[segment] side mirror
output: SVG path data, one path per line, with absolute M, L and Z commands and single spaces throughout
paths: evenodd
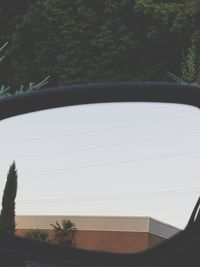
M 1 155 L 0 159 L 1 181 L 1 199 L 10 164 L 15 160 L 18 176 L 18 183 L 16 203 L 16 235 L 24 237 L 28 231 L 37 230 L 45 230 L 49 236 L 49 241 L 53 244 L 58 242 L 55 237 L 56 226 L 59 228 L 64 220 L 69 220 L 73 223 L 76 230 L 75 240 L 73 247 L 101 252 L 124 253 L 134 253 L 143 251 L 164 243 L 171 242 L 165 240 L 176 238 L 186 226 L 193 208 L 199 196 L 200 185 L 199 174 L 200 147 L 199 143 L 200 127 L 200 114 L 197 105 L 197 100 L 192 106 L 193 95 L 186 100 L 182 97 L 178 98 L 178 92 L 190 95 L 186 86 L 150 84 L 119 83 L 121 84 L 92 85 L 75 88 L 48 90 L 2 100 L 3 109 L 9 109 L 4 103 L 14 104 L 14 111 L 2 114 L 2 118 L 12 116 L 0 123 Z M 195 87 L 191 87 L 194 91 L 200 95 L 200 91 Z M 141 93 L 149 90 L 146 96 Z

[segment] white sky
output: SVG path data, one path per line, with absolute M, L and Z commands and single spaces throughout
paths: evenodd
M 16 202 L 16 210 L 18 215 L 26 214 L 71 215 L 101 215 L 150 216 L 183 229 L 186 224 L 199 195 L 200 189 L 200 113 L 198 109 L 190 106 L 171 104 L 145 103 L 115 103 L 113 104 L 94 104 L 70 107 L 32 113 L 5 120 L 0 122 L 0 197 L 1 199 L 6 180 L 6 176 L 10 165 L 15 159 L 18 170 L 18 192 Z

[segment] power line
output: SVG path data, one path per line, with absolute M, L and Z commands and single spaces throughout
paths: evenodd
M 60 151 L 44 153 L 31 154 L 15 156 L 13 157 L 13 153 L 12 155 L 12 159 L 13 158 L 15 158 L 15 160 L 24 158 L 28 158 L 48 156 L 52 156 L 62 154 L 77 152 L 92 151 L 100 149 L 111 148 L 119 147 L 124 146 L 135 144 L 140 144 L 144 143 L 160 141 L 175 138 L 187 136 L 200 134 L 200 132 L 193 132 L 191 133 L 179 134 L 170 136 L 157 138 L 153 138 L 141 140 L 130 142 L 119 143 L 115 144 L 107 145 L 96 146 L 84 148 L 71 149 Z M 9 160 L 10 158 L 1 158 L 0 160 Z
M 44 140 L 46 141 L 52 139 L 57 139 L 65 137 L 73 136 L 77 135 L 81 135 L 93 133 L 108 131 L 110 131 L 122 128 L 131 127 L 136 127 L 145 125 L 152 124 L 169 121 L 173 120 L 182 119 L 189 117 L 194 117 L 198 115 L 188 115 L 186 116 L 180 116 L 164 119 L 157 120 L 148 122 L 140 123 L 137 124 L 133 123 L 122 125 L 114 126 L 105 128 L 90 130 L 78 132 L 70 133 L 58 136 L 48 136 L 36 138 L 23 139 L 19 140 L 9 141 L 0 142 L 1 145 L 5 145 L 9 144 L 25 142 L 32 142 Z
M 42 170 L 34 171 L 22 172 L 22 174 L 26 174 L 41 173 L 57 172 L 69 170 L 85 169 L 88 168 L 102 167 L 114 165 L 124 164 L 138 162 L 151 160 L 168 158 L 180 156 L 190 155 L 195 154 L 199 154 L 200 152 L 200 150 L 195 150 L 197 151 L 191 151 L 179 153 L 170 154 L 166 155 L 162 155 L 153 157 L 147 157 L 131 160 L 117 161 L 102 163 L 98 164 L 94 164 L 83 166 L 76 166 L 64 168 L 55 169 L 47 170 Z
M 53 199 L 55 198 L 51 198 L 43 199 L 45 198 L 35 199 L 18 199 L 17 202 L 24 203 L 39 201 L 40 203 L 43 202 L 54 202 L 77 201 L 100 201 L 111 200 L 111 201 L 116 199 L 119 200 L 128 199 L 141 198 L 145 198 L 164 197 L 171 196 L 176 195 L 174 196 L 189 194 L 197 193 L 200 194 L 200 188 L 192 188 L 190 189 L 172 190 L 164 191 L 148 192 L 140 193 L 136 193 L 108 195 L 101 195 L 92 197 L 77 197 L 59 198 Z

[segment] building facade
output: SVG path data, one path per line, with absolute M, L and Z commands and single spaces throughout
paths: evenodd
M 17 229 L 16 234 L 22 237 L 28 230 L 37 229 L 44 230 L 48 232 L 50 239 L 53 238 L 54 233 L 50 224 L 54 224 L 57 220 L 60 224 L 63 219 L 69 219 L 74 222 L 78 230 L 76 237 L 76 247 L 86 249 L 103 251 L 127 253 L 134 253 L 148 249 L 170 238 L 174 235 L 179 232 L 179 229 L 170 225 L 164 223 L 150 217 L 130 217 L 108 216 L 16 216 Z

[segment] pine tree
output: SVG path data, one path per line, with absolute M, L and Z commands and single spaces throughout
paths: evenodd
M 15 162 L 13 162 L 8 172 L 7 179 L 4 190 L 2 201 L 2 207 L 0 219 L 0 228 L 1 230 L 10 234 L 14 234 L 15 232 L 15 225 L 16 227 L 15 220 L 15 200 L 17 192 L 17 179 L 18 177 Z

